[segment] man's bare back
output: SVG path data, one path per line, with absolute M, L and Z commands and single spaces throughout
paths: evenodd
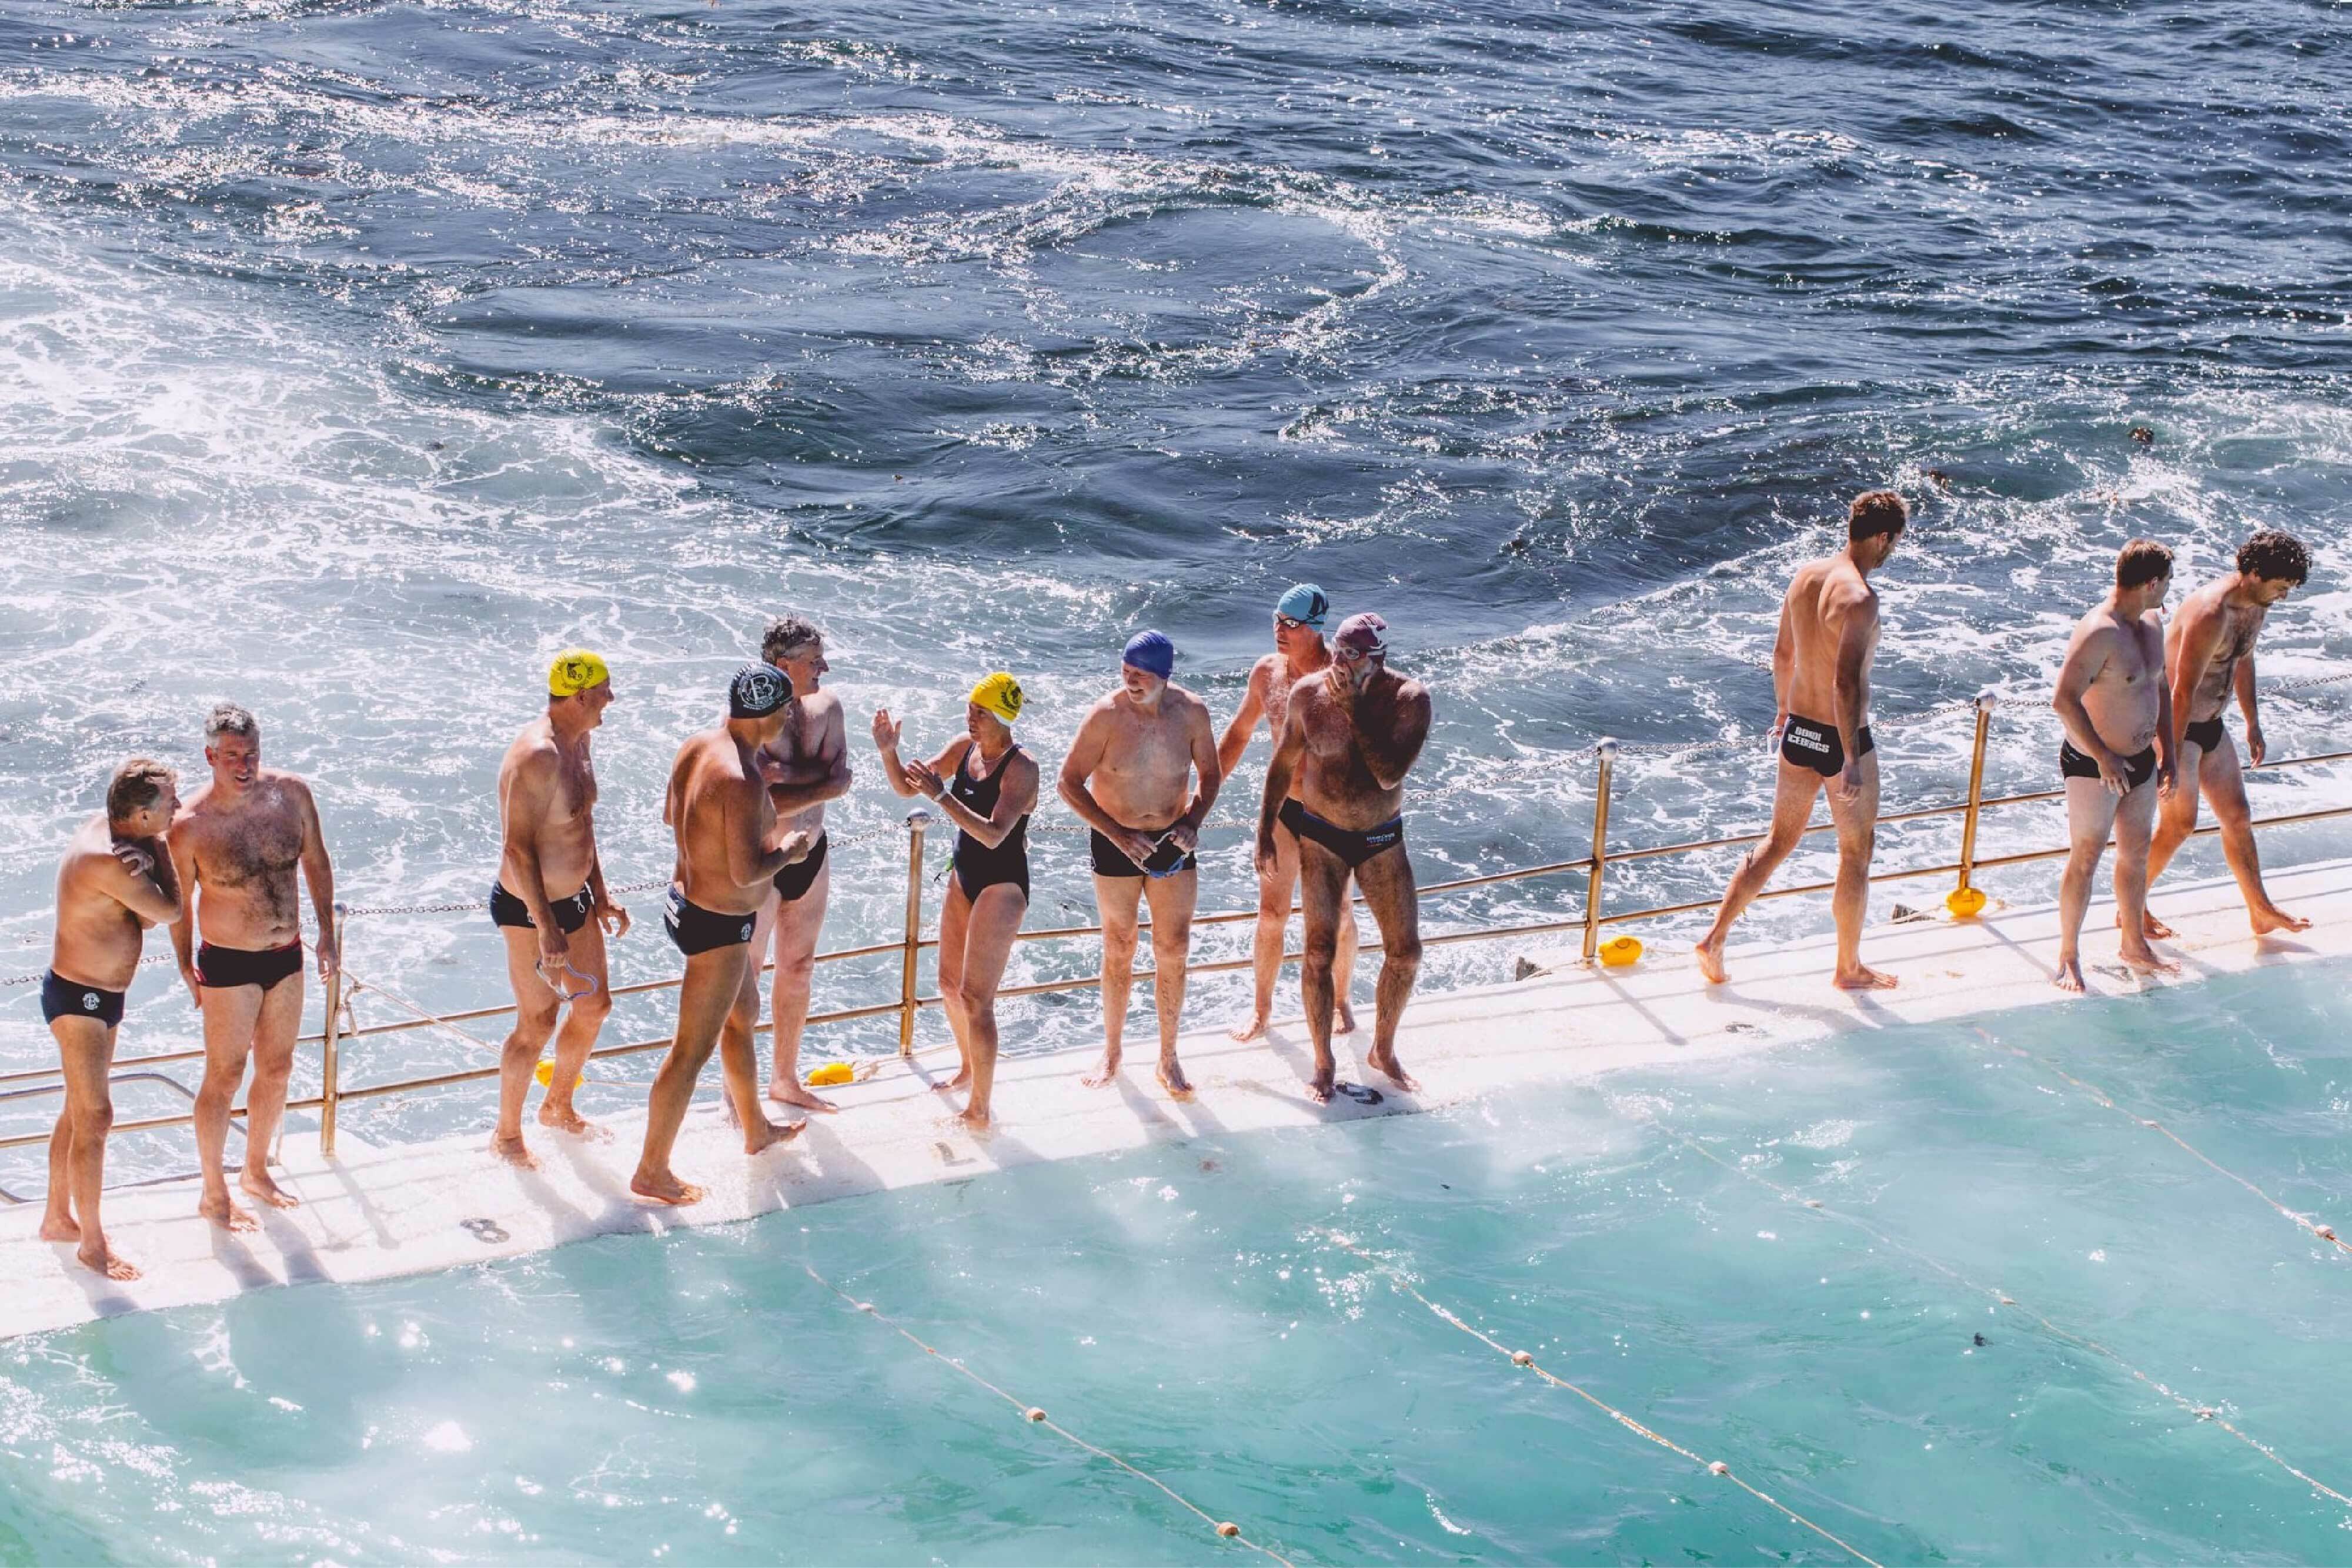
M 676 877 L 688 900 L 705 909 L 727 915 L 755 915 L 762 903 L 774 871 L 804 856 L 810 841 L 799 833 L 784 844 L 782 859 L 761 873 L 761 857 L 777 837 L 777 819 L 754 752 L 722 729 L 698 733 L 683 746 L 674 764 L 666 797 L 665 820 L 677 830 Z
M 1866 726 L 1869 692 L 1869 669 L 1878 639 L 1877 594 L 1844 552 L 1806 563 L 1794 575 L 1784 598 L 1783 617 L 1793 643 L 1793 656 L 1783 712 L 1833 725 Z M 1866 639 L 1862 647 L 1859 699 L 1850 715 L 1841 716 L 1838 685 L 1838 656 L 1850 625 Z

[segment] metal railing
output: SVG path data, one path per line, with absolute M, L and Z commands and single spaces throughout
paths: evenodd
M 1612 851 L 1607 841 L 1619 742 L 1603 738 L 1592 747 L 1596 768 L 1591 852 L 1583 857 L 1433 883 L 1417 889 L 1422 899 L 1512 882 L 1580 873 L 1585 879 L 1583 909 L 1570 917 L 1444 933 L 1422 938 L 1425 946 L 1579 931 L 1582 961 L 1594 961 L 1603 927 L 1692 913 L 1715 906 L 1720 896 L 1615 911 L 1606 909 L 1604 882 L 1608 868 L 1647 860 L 1754 845 L 1769 835 L 1764 831 Z M 443 1028 L 495 1050 L 457 1026 L 515 1012 L 513 1002 L 436 1015 L 355 977 L 339 970 L 326 980 L 323 1027 L 297 1041 L 321 1047 L 320 1094 L 289 1101 L 286 1109 L 319 1112 L 320 1153 L 332 1158 L 341 1104 L 496 1079 L 497 1065 L 354 1086 L 341 1083 L 342 1049 L 352 1042 L 428 1029 Z M 1968 787 L 1964 800 L 1880 815 L 1881 826 L 1957 817 L 1962 819 L 1958 857 L 1955 861 L 1873 873 L 1871 883 L 1954 875 L 1956 892 L 1969 890 L 1979 871 L 2064 857 L 2066 845 L 1982 858 L 1977 854 L 1980 817 L 1986 810 L 2063 800 L 2063 789 L 1984 797 L 1984 768 L 1996 697 L 1988 692 L 1976 698 Z M 939 941 L 922 935 L 923 874 L 929 812 L 918 808 L 906 817 L 908 856 L 903 931 L 898 939 L 815 955 L 818 964 L 899 954 L 898 996 L 894 1000 L 810 1013 L 807 1027 L 897 1016 L 899 1056 L 912 1056 L 919 1012 L 941 1005 L 940 996 L 919 992 L 919 959 Z M 371 989 L 415 1016 L 359 1028 L 348 1007 L 353 995 Z M 1008 998 L 1099 988 L 1099 975 L 1003 987 L 997 996 Z M 2256 818 L 2253 827 L 2269 828 L 2352 816 L 2352 805 Z M 1100 936 L 1099 925 L 1021 930 L 1017 942 L 1060 941 Z M 130 1058 L 117 1064 L 117 1073 L 204 1058 L 202 1049 Z M 2259 772 L 2352 760 L 2352 749 L 2264 761 Z M 594 1049 L 590 1060 L 608 1059 L 668 1048 L 667 1035 Z M 680 977 L 613 987 L 614 999 L 676 988 Z M 1832 880 L 1766 889 L 1762 900 L 1799 896 L 1832 890 Z M 1187 965 L 1190 976 L 1252 968 L 1253 956 Z M 1255 921 L 1253 909 L 1195 915 L 1194 926 Z M 48 1067 L 0 1074 L 0 1088 L 58 1075 L 59 1068 Z M 192 1115 L 116 1123 L 117 1132 L 190 1124 Z M 335 904 L 337 952 L 347 953 L 352 910 Z M 0 1139 L 0 1150 L 45 1144 L 47 1133 Z M 1831 831 L 1834 824 L 1813 821 L 1805 835 Z M 1154 971 L 1142 967 L 1131 978 L 1149 984 Z M 2218 824 L 2197 828 L 2199 837 L 2218 833 Z M 1282 963 L 1297 963 L 1304 955 L 1286 950 Z

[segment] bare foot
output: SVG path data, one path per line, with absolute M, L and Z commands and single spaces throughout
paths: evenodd
M 37 1231 L 40 1239 L 54 1242 L 71 1242 L 80 1240 L 82 1234 L 79 1224 L 68 1214 L 64 1216 L 46 1215 Z
M 1387 1076 L 1400 1090 L 1410 1092 L 1419 1091 L 1420 1085 L 1402 1067 L 1391 1050 L 1384 1054 L 1377 1050 L 1367 1054 L 1367 1064 Z
M 258 1223 L 250 1213 L 236 1206 L 224 1191 L 218 1197 L 205 1197 L 199 1201 L 199 1215 L 235 1233 L 253 1232 L 258 1229 Z
M 936 1092 L 947 1092 L 965 1088 L 971 1081 L 971 1071 L 968 1065 L 964 1065 L 950 1079 L 932 1083 L 930 1087 Z
M 1095 1071 L 1081 1079 L 1082 1086 L 1089 1088 L 1102 1088 L 1116 1082 L 1122 1059 L 1117 1052 L 1108 1052 Z
M 1179 1063 L 1171 1060 L 1161 1061 L 1156 1069 L 1155 1076 L 1172 1099 L 1181 1103 L 1194 1100 L 1194 1092 Z
M 248 1195 L 275 1208 L 290 1209 L 300 1206 L 300 1200 L 279 1186 L 266 1170 L 258 1171 L 247 1168 L 240 1176 L 239 1186 Z
M 2250 912 L 2250 917 L 2254 934 L 2258 936 L 2282 932 L 2296 933 L 2309 929 L 2312 924 L 2309 919 L 2291 915 L 2271 904 L 2261 910 Z
M 540 1161 L 530 1152 L 522 1136 L 519 1134 L 512 1136 L 494 1135 L 490 1146 L 491 1152 L 504 1163 L 520 1170 L 538 1170 Z
M 2070 956 L 2060 959 L 2053 983 L 2058 989 L 2074 994 L 2084 994 L 2087 990 L 2078 957 Z
M 1268 1019 L 1265 1014 L 1260 1013 L 1255 1015 L 1248 1020 L 1233 1028 L 1229 1031 L 1229 1037 L 1237 1041 L 1245 1042 L 1261 1038 L 1265 1032 Z
M 1346 1001 L 1337 1000 L 1334 1007 L 1335 1018 L 1332 1031 L 1336 1034 L 1349 1034 L 1354 1032 L 1358 1027 L 1354 1014 Z
M 801 1134 L 808 1124 L 804 1120 L 778 1124 L 762 1117 L 756 1129 L 747 1130 L 745 1137 L 745 1153 L 749 1155 L 756 1155 L 775 1145 L 789 1141 Z
M 77 1251 L 77 1258 L 84 1266 L 110 1280 L 121 1281 L 134 1281 L 141 1277 L 141 1271 L 133 1265 L 111 1252 L 103 1240 L 100 1239 L 84 1245 Z
M 992 1131 L 992 1119 L 986 1111 L 974 1112 L 971 1107 L 957 1114 L 955 1119 L 965 1130 L 976 1134 L 986 1134 Z
M 641 1170 L 631 1177 L 630 1189 L 634 1195 L 656 1203 L 677 1207 L 688 1206 L 701 1201 L 705 1196 L 704 1188 L 681 1181 L 667 1170 L 651 1176 Z
M 1336 1064 L 1331 1068 L 1318 1071 L 1307 1086 L 1310 1100 L 1318 1104 L 1328 1103 L 1332 1098 L 1336 1075 Z
M 2144 912 L 2143 922 L 2143 934 L 2147 940 L 2169 940 L 2175 938 L 2177 933 L 2150 912 Z M 2119 914 L 2117 923 L 2119 930 L 2122 925 L 2122 921 Z
M 542 1103 L 537 1118 L 542 1125 L 575 1136 L 603 1142 L 610 1142 L 613 1135 L 609 1129 L 583 1118 L 570 1105 L 559 1107 L 551 1103 Z
M 1896 977 L 1858 964 L 1853 971 L 1838 973 L 1832 981 L 1838 988 L 1849 990 L 1864 990 L 1894 988 L 1899 984 Z
M 2180 966 L 2176 962 L 2162 958 L 2143 942 L 2138 944 L 2126 942 L 2121 946 L 2119 954 L 2121 962 L 2137 976 L 2145 977 L 2159 975 L 2173 976 L 2180 974 Z
M 836 1113 L 840 1107 L 808 1090 L 795 1079 L 772 1080 L 765 1092 L 765 1098 L 775 1103 L 813 1112 L 825 1113 Z
M 1723 984 L 1728 979 L 1723 963 L 1720 946 L 1703 941 L 1694 946 L 1698 968 L 1708 984 Z

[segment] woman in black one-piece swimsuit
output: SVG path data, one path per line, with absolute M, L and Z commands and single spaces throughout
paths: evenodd
M 938 1089 L 970 1088 L 961 1120 L 976 1129 L 987 1128 L 999 1038 L 993 1001 L 1029 900 L 1026 824 L 1037 799 L 1040 774 L 1034 759 L 1013 741 L 1011 726 L 1024 704 L 1018 685 L 1001 672 L 978 684 L 967 706 L 966 734 L 949 743 L 931 762 L 902 762 L 897 754 L 901 727 L 886 709 L 876 713 L 873 732 L 889 784 L 901 797 L 920 794 L 936 802 L 959 829 L 950 884 L 941 913 L 939 954 L 939 988 L 963 1061 L 956 1076 Z

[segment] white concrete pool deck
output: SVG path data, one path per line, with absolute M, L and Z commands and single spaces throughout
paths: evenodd
M 1148 1021 L 1131 1030 L 1127 1071 L 1116 1089 L 1081 1086 L 1092 1058 L 1065 1055 L 1007 1061 L 995 1092 L 1002 1128 L 983 1140 L 960 1131 L 930 1087 L 939 1059 L 888 1066 L 871 1082 L 826 1092 L 844 1108 L 786 1145 L 748 1159 L 713 1106 L 697 1106 L 677 1147 L 675 1167 L 709 1195 L 691 1209 L 646 1207 L 628 1193 L 643 1122 L 616 1122 L 609 1143 L 562 1137 L 531 1126 L 542 1167 L 519 1173 L 489 1156 L 483 1132 L 410 1146 L 373 1147 L 344 1133 L 338 1159 L 322 1160 L 310 1135 L 289 1134 L 281 1179 L 303 1207 L 264 1216 L 260 1232 L 232 1237 L 195 1217 L 193 1181 L 110 1192 L 105 1212 L 115 1249 L 145 1270 L 141 1281 L 118 1285 L 79 1267 L 68 1246 L 38 1240 L 37 1204 L 0 1213 L 0 1338 L 287 1284 L 373 1281 L 530 1252 L 595 1236 L 736 1221 L 787 1207 L 1148 1145 L 1416 1113 L 1515 1084 L 1582 1077 L 1626 1066 L 1727 1055 L 1848 1030 L 1884 1028 L 2069 1000 L 2049 984 L 2055 913 L 2047 907 L 1992 911 L 1976 922 L 1917 921 L 1873 930 L 1864 956 L 1901 978 L 1899 989 L 1852 997 L 1829 986 L 1827 938 L 1733 950 L 1728 985 L 1704 987 L 1685 947 L 1658 950 L 1629 970 L 1586 972 L 1559 952 L 1560 967 L 1514 984 L 1421 998 L 1407 1014 L 1399 1054 L 1423 1087 L 1405 1095 L 1360 1065 L 1370 1027 L 1339 1041 L 1341 1082 L 1357 1089 L 1318 1107 L 1302 1092 L 1309 1050 L 1297 1019 L 1276 1025 L 1270 1041 L 1240 1046 L 1218 1031 L 1186 1036 L 1182 1055 L 1200 1093 L 1192 1103 L 1172 1103 L 1152 1080 Z M 2167 885 L 2158 905 L 2180 936 L 2165 949 L 2183 966 L 2179 984 L 2274 964 L 2352 953 L 2352 860 L 2277 871 L 2269 883 L 2281 905 L 2315 920 L 2309 933 L 2259 942 L 2251 936 L 2233 883 Z M 2111 906 L 2099 903 L 2085 925 L 2095 994 L 2136 988 L 2115 963 Z

